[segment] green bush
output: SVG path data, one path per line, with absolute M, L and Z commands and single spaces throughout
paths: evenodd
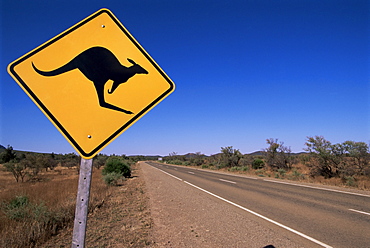
M 258 159 L 254 159 L 254 161 L 252 163 L 252 168 L 256 170 L 259 169 L 263 168 L 265 163 L 264 162 L 262 159 L 256 158 Z
M 23 219 L 27 216 L 29 215 L 28 210 L 29 200 L 27 196 L 17 196 L 8 203 L 4 202 L 2 204 L 2 209 L 6 216 L 10 219 L 18 220 Z
M 118 184 L 118 181 L 123 177 L 121 173 L 111 172 L 112 173 L 105 174 L 103 177 L 104 182 L 108 185 L 115 186 L 119 185 Z
M 9 202 L 3 202 L 1 207 L 6 216 L 10 219 L 16 220 L 18 221 L 27 219 L 34 220 L 41 220 L 47 217 L 48 217 L 49 213 L 46 207 L 43 203 L 37 204 L 31 204 L 27 196 L 17 196 Z
M 305 178 L 303 174 L 298 171 L 297 169 L 293 169 L 291 176 L 290 175 L 289 179 L 294 180 L 298 180 L 303 179 Z
M 357 186 L 356 179 L 354 177 L 350 176 L 346 177 L 344 177 L 345 185 L 348 186 L 352 187 Z
M 191 164 L 190 161 L 185 161 L 183 164 L 183 165 L 188 166 L 192 165 Z
M 237 171 L 248 171 L 249 169 L 249 167 L 245 166 L 234 166 L 228 169 L 228 170 L 232 172 Z
M 52 236 L 57 234 L 59 230 L 71 225 L 71 222 L 73 226 L 73 213 L 74 207 L 72 208 L 69 206 L 51 210 L 42 202 L 38 203 L 29 200 L 28 196 L 21 195 L 0 203 L 0 210 L 5 214 L 0 218 L 6 223 L 17 222 L 17 227 L 8 231 L 2 230 L 6 235 L 1 236 L 0 247 L 40 247 L 41 244 Z
M 103 176 L 104 176 L 111 173 L 116 173 L 120 174 L 124 177 L 126 178 L 131 177 L 131 168 L 129 162 L 121 158 L 117 157 L 110 157 L 107 161 L 102 172 Z
M 285 176 L 286 172 L 286 170 L 284 169 L 278 169 L 278 172 L 281 176 Z
M 177 159 L 175 160 L 168 161 L 169 164 L 178 165 L 183 165 L 183 161 Z

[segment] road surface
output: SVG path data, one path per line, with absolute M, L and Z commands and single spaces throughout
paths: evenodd
M 227 213 L 234 212 L 248 218 L 275 233 L 271 235 L 281 235 L 293 243 L 284 245 L 284 240 L 280 246 L 303 247 L 370 247 L 370 194 L 366 192 L 357 192 L 331 187 L 324 187 L 306 184 L 300 184 L 290 181 L 232 175 L 212 172 L 185 167 L 165 165 L 159 163 L 147 162 L 151 166 L 163 174 L 167 179 L 187 187 L 186 191 L 197 190 L 199 196 L 216 199 L 218 204 L 225 205 Z M 251 243 L 235 246 L 230 243 L 230 247 L 264 247 L 259 245 L 255 246 Z M 279 241 L 274 244 L 272 240 L 270 244 L 279 247 Z M 227 225 L 223 222 L 217 225 Z

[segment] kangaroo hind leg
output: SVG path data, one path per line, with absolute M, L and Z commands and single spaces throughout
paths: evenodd
M 99 85 L 95 84 L 94 83 L 96 90 L 98 96 L 99 104 L 101 107 L 106 108 L 113 110 L 122 112 L 126 114 L 133 114 L 133 112 L 126 110 L 111 104 L 106 102 L 104 96 L 104 84 Z

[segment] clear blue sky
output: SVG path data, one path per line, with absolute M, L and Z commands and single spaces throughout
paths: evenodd
M 314 0 L 269 1 L 265 0 L 219 1 L 215 0 L 183 1 L 170 0 L 114 1 L 40 1 L 2 0 L 0 4 L 1 13 L 0 60 L 0 95 L 1 99 L 0 124 L 0 145 L 11 145 L 16 149 L 29 151 L 63 153 L 75 152 L 72 147 L 9 75 L 5 70 L 8 64 L 101 8 L 109 8 L 176 84 L 176 91 L 163 101 L 102 151 L 106 154 L 120 154 L 167 155 L 171 152 L 182 154 L 190 152 L 201 152 L 208 155 L 218 153 L 221 147 L 232 146 L 244 153 L 250 153 L 267 147 L 266 138 L 277 138 L 296 152 L 302 151 L 307 136 L 322 135 L 334 144 L 348 140 L 370 142 L 370 84 L 369 41 L 370 31 L 370 2 L 353 0 L 342 1 Z

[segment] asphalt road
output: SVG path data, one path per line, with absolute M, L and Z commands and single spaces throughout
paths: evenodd
M 240 209 L 245 210 L 245 215 L 252 215 L 256 218 L 260 218 L 271 229 L 283 229 L 312 243 L 312 247 L 370 247 L 370 196 L 368 192 L 354 191 L 338 188 L 306 184 L 301 184 L 291 181 L 264 178 L 239 176 L 194 169 L 187 167 L 164 165 L 159 163 L 147 162 L 152 166 L 159 169 L 200 190 Z

